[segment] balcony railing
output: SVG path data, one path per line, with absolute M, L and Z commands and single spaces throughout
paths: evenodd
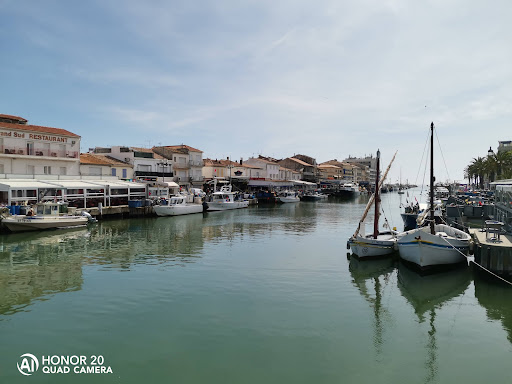
M 74 151 L 65 151 L 31 148 L 33 149 L 22 148 L 18 147 L 4 146 L 0 146 L 0 153 L 5 154 L 12 155 L 35 156 L 41 156 L 61 158 L 78 158 L 78 152 Z

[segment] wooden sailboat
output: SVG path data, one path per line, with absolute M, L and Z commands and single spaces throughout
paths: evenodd
M 393 157 L 381 180 L 379 180 L 380 169 L 380 151 L 377 151 L 377 172 L 375 187 L 375 192 L 370 199 L 360 221 L 357 229 L 353 236 L 349 239 L 348 244 L 354 255 L 360 258 L 365 258 L 378 257 L 391 254 L 395 251 L 396 239 L 395 233 L 390 231 L 382 232 L 379 231 L 380 201 L 380 190 L 390 168 L 396 156 L 396 152 Z M 364 221 L 370 208 L 373 203 L 375 203 L 374 226 L 372 234 L 364 235 Z
M 421 269 L 426 269 L 437 266 L 454 264 L 466 262 L 466 255 L 469 250 L 470 235 L 458 229 L 449 226 L 445 224 L 435 224 L 434 195 L 434 182 L 433 143 L 433 136 L 434 124 L 431 122 L 430 175 L 430 195 L 429 214 L 430 212 L 429 226 L 421 227 L 399 234 L 397 242 L 400 256 L 403 260 L 414 264 Z

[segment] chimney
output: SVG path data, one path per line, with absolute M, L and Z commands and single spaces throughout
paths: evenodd
M 240 158 L 240 164 L 241 166 L 243 162 L 243 158 Z

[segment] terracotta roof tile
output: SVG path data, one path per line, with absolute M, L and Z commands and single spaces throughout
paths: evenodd
M 10 129 L 27 131 L 45 133 L 57 135 L 80 138 L 80 136 L 63 129 L 25 124 L 21 124 L 7 123 L 0 121 L 0 128 L 5 128 Z
M 182 144 L 182 145 L 164 146 L 164 148 L 171 150 L 176 150 L 176 151 L 185 149 L 186 150 L 194 152 L 198 152 L 203 153 L 203 151 L 196 149 L 187 145 Z
M 82 153 L 81 155 L 80 153 L 80 163 L 83 164 L 100 165 L 109 166 L 112 164 L 104 158 L 105 157 L 99 155 L 86 153 Z

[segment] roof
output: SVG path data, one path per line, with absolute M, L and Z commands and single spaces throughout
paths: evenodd
M 333 168 L 337 169 L 341 169 L 341 168 L 335 165 L 331 164 L 321 164 L 317 166 L 319 167 L 317 168 L 322 169 L 329 169 L 327 168 L 331 169 Z
M 64 136 L 75 137 L 80 138 L 80 136 L 69 131 L 63 129 L 50 127 L 40 126 L 25 124 L 8 123 L 0 120 L 0 128 L 3 128 L 19 130 L 45 133 Z M 14 116 L 4 115 L 0 115 L 6 117 L 11 118 L 15 118 L 25 120 Z
M 278 163 L 274 161 L 272 161 L 262 158 L 258 157 L 260 158 L 250 158 L 246 161 L 257 161 L 270 164 L 277 165 L 278 165 Z
M 5 179 L 0 181 L 0 191 L 6 191 L 10 189 L 25 189 L 48 188 L 57 188 L 78 189 L 87 188 L 96 189 L 100 187 L 110 186 L 112 188 L 145 188 L 145 184 L 116 180 L 86 180 L 80 179 L 72 180 L 74 179 L 64 180 L 45 180 L 23 179 Z
M 306 166 L 312 167 L 314 166 L 310 164 L 296 158 L 292 157 L 289 158 L 289 159 L 296 162 L 301 165 Z
M 187 145 L 181 144 L 183 145 L 176 145 L 168 146 L 164 146 L 164 148 L 174 151 L 178 152 L 183 151 L 182 153 L 189 153 L 186 151 L 198 152 L 203 153 L 203 151 L 196 149 Z
M 135 150 L 133 151 L 148 153 L 153 153 L 153 158 L 156 159 L 165 159 L 164 157 L 153 151 L 154 150 L 150 148 L 136 147 L 130 147 L 130 149 Z
M 0 119 L 5 118 L 3 119 L 19 120 L 17 121 L 25 123 L 29 120 L 27 120 L 21 117 L 17 116 L 4 114 L 0 114 Z
M 119 167 L 119 166 L 126 167 L 133 167 L 129 163 L 123 162 L 110 156 L 101 154 L 82 153 L 84 154 L 80 154 L 80 164 L 89 164 L 110 166 Z

